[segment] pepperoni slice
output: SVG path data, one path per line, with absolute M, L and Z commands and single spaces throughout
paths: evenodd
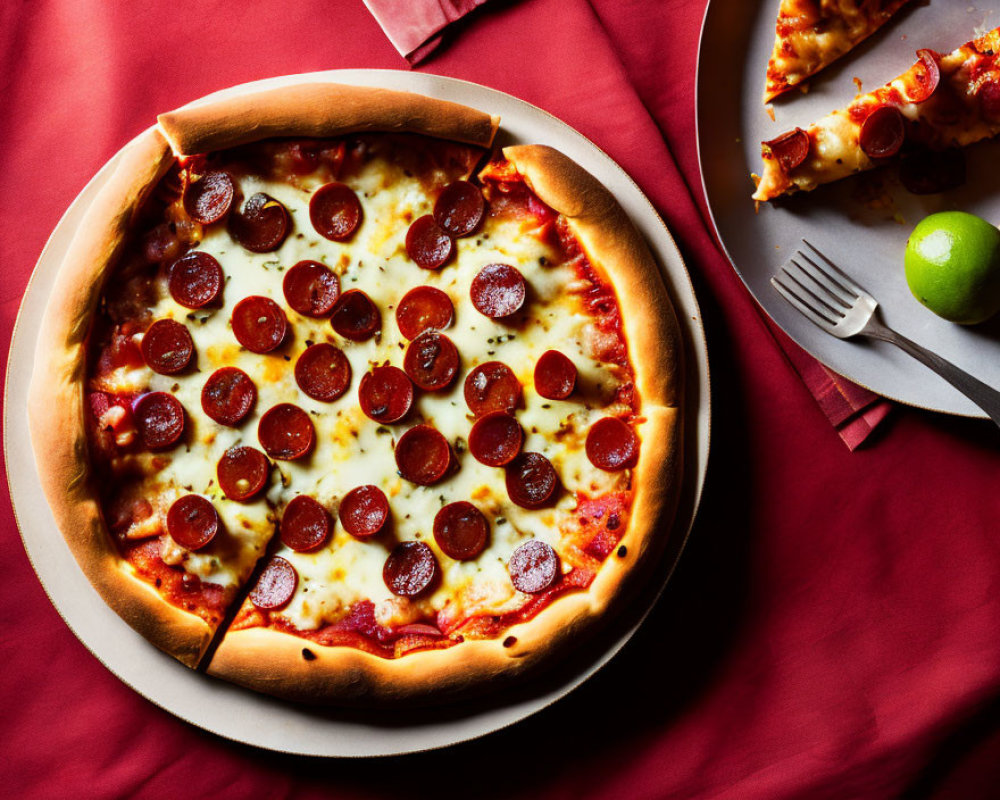
M 318 343 L 310 346 L 299 356 L 294 369 L 295 380 L 304 393 L 317 400 L 330 403 L 343 395 L 350 383 L 352 373 L 349 361 L 341 350 L 329 343 Z
M 411 224 L 407 233 L 405 245 L 408 256 L 422 268 L 432 270 L 439 269 L 448 261 L 452 254 L 454 247 L 454 242 L 447 232 L 441 228 L 431 215 L 421 216 Z
M 635 466 L 638 458 L 639 446 L 638 438 L 630 426 L 617 417 L 604 417 L 593 424 L 588 432 L 585 447 L 588 458 L 594 466 L 606 471 L 617 471 Z
M 287 211 L 280 202 L 263 193 L 257 193 L 250 197 L 241 213 L 237 212 L 230 215 L 228 225 L 229 232 L 233 239 L 246 249 L 252 252 L 261 253 L 274 251 L 281 245 L 288 233 L 291 226 L 290 218 Z
M 328 539 L 332 528 L 332 521 L 328 512 L 318 501 L 307 495 L 297 495 L 286 506 L 280 524 L 280 538 L 283 544 L 297 552 L 307 552 L 315 550 L 322 546 Z
M 400 475 L 406 479 L 419 485 L 432 485 L 441 479 L 446 473 L 451 462 L 451 449 L 445 437 L 434 428 L 428 425 L 418 425 L 405 432 L 395 445 L 395 458 Z
M 233 367 L 222 367 L 214 372 L 205 383 L 201 395 L 202 408 L 206 415 L 220 424 L 232 427 L 239 425 L 247 416 L 255 404 L 257 395 L 256 386 L 250 377 L 240 369 Z
M 905 120 L 899 109 L 893 106 L 881 106 L 873 111 L 865 120 L 861 127 L 859 138 L 859 144 L 863 152 L 871 158 L 888 158 L 898 153 L 904 143 L 906 131 L 905 126 Z
M 280 609 L 288 603 L 294 594 L 298 581 L 298 576 L 294 566 L 285 559 L 274 555 L 267 563 L 254 587 L 249 594 L 250 601 L 258 609 L 268 611 Z
M 402 335 L 411 341 L 428 329 L 444 329 L 452 323 L 454 315 L 453 305 L 447 294 L 436 288 L 424 285 L 410 290 L 400 301 L 396 310 L 396 321 Z
M 372 337 L 380 327 L 381 321 L 379 310 L 368 296 L 362 290 L 352 289 L 343 293 L 335 304 L 331 318 L 331 325 L 334 331 L 344 337 L 353 341 L 364 341 Z
M 447 185 L 438 197 L 433 210 L 433 219 L 444 231 L 454 237 L 461 237 L 469 235 L 477 229 L 485 215 L 485 200 L 479 188 L 468 181 L 458 180 Z
M 491 361 L 480 365 L 473 369 L 466 378 L 464 386 L 464 396 L 467 404 L 474 415 L 480 416 L 493 411 L 513 412 L 520 404 L 522 395 L 520 383 L 511 369 L 501 362 Z
M 323 264 L 315 261 L 304 260 L 297 263 L 287 271 L 283 280 L 283 292 L 289 306 L 298 313 L 311 317 L 323 317 L 332 310 L 340 294 L 339 280 L 336 274 Z
M 307 454 L 313 446 L 315 435 L 314 426 L 308 414 L 299 407 L 289 403 L 281 403 L 271 408 L 261 417 L 258 427 L 258 439 L 264 450 L 271 458 L 283 460 L 295 460 Z
M 509 463 L 517 456 L 523 442 L 523 432 L 515 417 L 504 411 L 493 411 L 478 419 L 471 429 L 468 440 L 469 450 L 476 459 L 487 466 L 500 467 Z
M 178 259 L 171 266 L 169 272 L 168 289 L 173 299 L 178 303 L 188 308 L 197 309 L 215 302 L 222 291 L 224 280 L 223 270 L 217 260 L 210 254 L 200 251 L 193 251 Z
M 540 508 L 548 503 L 555 493 L 558 485 L 558 479 L 555 469 L 545 456 L 534 452 L 524 452 L 515 458 L 506 468 L 505 484 L 509 497 L 515 504 L 528 509 Z
M 925 101 L 933 95 L 940 82 L 940 72 L 937 53 L 928 49 L 917 50 L 917 55 L 919 59 L 918 67 L 912 75 L 912 80 L 907 85 L 907 99 L 913 103 L 920 103 Z
M 526 296 L 526 283 L 520 272 L 512 266 L 505 264 L 490 264 L 483 268 L 472 281 L 470 291 L 472 303 L 480 313 L 492 319 L 501 319 L 516 313 L 523 306 Z
M 229 499 L 241 502 L 251 499 L 265 486 L 270 470 L 270 463 L 264 453 L 250 446 L 236 446 L 226 451 L 219 461 L 217 467 L 217 475 L 219 486 Z
M 409 541 L 399 543 L 393 548 L 384 565 L 383 578 L 386 585 L 395 595 L 406 597 L 415 597 L 428 589 L 436 580 L 438 573 L 438 566 L 432 550 L 424 542 Z
M 534 384 L 536 392 L 543 398 L 557 400 L 563 400 L 569 397 L 573 392 L 577 377 L 577 371 L 573 362 L 562 353 L 556 350 L 549 350 L 542 355 L 536 364 L 534 372 Z
M 428 391 L 443 389 L 453 383 L 459 368 L 459 353 L 453 342 L 446 336 L 435 331 L 428 331 L 412 341 L 407 348 L 404 359 L 404 368 L 406 373 L 418 387 Z
M 549 588 L 556 580 L 559 574 L 559 557 L 551 546 L 537 539 L 532 539 L 519 546 L 512 555 L 508 564 L 508 570 L 512 583 L 517 590 L 526 593 L 537 593 Z
M 771 153 L 778 161 L 781 168 L 786 173 L 803 163 L 807 157 L 810 149 L 810 140 L 807 132 L 797 127 L 791 131 L 789 131 L 774 139 L 763 143 L 770 149 Z
M 171 319 L 159 319 L 144 334 L 141 344 L 142 354 L 147 365 L 157 373 L 169 375 L 180 372 L 188 366 L 194 353 L 194 344 L 190 333 L 184 325 Z
M 469 560 L 475 558 L 485 549 L 489 533 L 489 525 L 484 515 L 474 504 L 464 501 L 447 504 L 436 514 L 433 525 L 433 534 L 436 542 L 444 553 L 455 560 Z
M 310 219 L 315 230 L 324 237 L 330 240 L 340 242 L 347 240 L 352 236 L 362 221 L 362 206 L 356 193 L 348 185 L 338 182 L 331 182 L 317 189 L 310 200 Z
M 396 367 L 386 365 L 374 368 L 362 378 L 359 388 L 359 399 L 362 410 L 369 418 L 381 423 L 393 423 L 405 417 L 411 409 L 414 397 L 413 386 L 405 372 Z
M 153 450 L 163 449 L 173 446 L 182 436 L 185 425 L 185 418 L 183 406 L 173 395 L 165 392 L 152 392 L 141 397 L 135 404 L 133 412 L 141 441 L 146 448 Z
M 287 333 L 288 327 L 287 317 L 281 307 L 270 298 L 254 295 L 241 300 L 233 309 L 231 323 L 234 335 L 240 344 L 250 351 L 260 354 L 272 351 L 281 345 Z
M 367 539 L 380 532 L 388 520 L 390 509 L 387 498 L 382 490 L 372 484 L 357 487 L 346 494 L 342 500 L 339 509 L 339 518 L 345 530 L 351 535 L 360 539 Z
M 167 519 L 167 530 L 172 539 L 179 545 L 189 550 L 197 550 L 208 544 L 216 535 L 219 525 L 219 517 L 211 502 L 200 495 L 188 494 L 175 501 L 168 510 Z
M 184 194 L 183 204 L 188 216 L 196 222 L 207 225 L 222 219 L 229 212 L 235 193 L 235 187 L 231 176 L 223 171 L 211 171 L 187 187 Z

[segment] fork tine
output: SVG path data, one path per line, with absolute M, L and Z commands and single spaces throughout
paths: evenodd
M 818 256 L 819 256 L 840 279 L 840 283 L 844 286 L 844 288 L 856 296 L 860 296 L 869 294 L 864 288 L 859 285 L 845 273 L 825 255 L 821 252 L 811 243 L 803 238 L 802 241 Z M 821 271 L 825 271 L 813 262 L 812 263 Z
M 853 303 L 855 298 L 836 285 L 831 283 L 816 266 L 808 258 L 805 254 L 797 251 L 796 256 L 812 264 L 813 269 L 808 269 L 793 258 L 788 261 L 783 267 L 784 271 L 818 301 L 841 316 L 848 310 Z M 816 287 L 828 300 L 811 289 L 802 281 L 797 279 L 790 269 L 790 265 L 794 265 L 809 284 Z
M 844 302 L 828 288 L 811 277 L 794 258 L 782 264 L 781 270 L 785 277 L 796 285 L 801 290 L 796 293 L 801 301 L 810 305 L 824 316 L 833 319 L 841 319 L 849 308 L 850 304 Z M 791 270 L 792 266 L 798 267 L 798 272 L 806 279 L 805 283 Z M 826 297 L 817 294 L 807 283 L 818 288 Z M 811 297 L 812 302 L 808 303 Z
M 801 313 L 809 319 L 815 324 L 823 328 L 829 328 L 836 325 L 836 321 L 828 318 L 800 299 L 794 290 L 782 283 L 777 276 L 770 278 L 771 285 L 792 305 Z

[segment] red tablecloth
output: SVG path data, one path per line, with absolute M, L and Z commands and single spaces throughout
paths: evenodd
M 22 549 L 7 497 L 0 508 L 0 717 L 3 721 L 1 794 L 12 797 L 208 796 L 383 797 L 405 796 L 834 798 L 916 796 L 997 796 L 1000 784 L 1000 551 L 999 433 L 990 425 L 904 409 L 860 451 L 848 453 L 778 348 L 706 228 L 694 143 L 694 71 L 703 0 L 494 0 L 446 34 L 445 46 L 419 69 L 470 80 L 520 96 L 565 120 L 603 148 L 631 174 L 665 218 L 685 254 L 707 322 L 713 376 L 713 451 L 701 513 L 675 578 L 639 634 L 609 666 L 566 700 L 511 729 L 447 750 L 385 761 L 327 762 L 260 752 L 199 731 L 153 706 L 118 681 L 77 641 L 48 602 Z M 18 304 L 35 260 L 64 209 L 105 160 L 160 112 L 225 86 L 269 76 L 339 67 L 406 68 L 360 0 L 135 3 L 6 1 L 0 9 L 0 183 L 3 332 L 8 341 Z

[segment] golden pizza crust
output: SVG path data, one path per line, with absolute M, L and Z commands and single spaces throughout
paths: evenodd
M 290 136 L 321 137 L 368 131 L 418 133 L 484 147 L 491 146 L 500 118 L 456 103 L 406 92 L 338 84 L 317 83 L 274 89 L 186 107 L 160 115 L 157 121 L 175 152 L 180 155 L 199 154 L 269 138 Z
M 589 589 L 560 596 L 530 620 L 513 626 L 496 640 L 469 640 L 450 648 L 409 653 L 397 659 L 386 659 L 348 647 L 325 647 L 295 635 L 256 627 L 225 633 L 209 665 L 208 673 L 262 692 L 300 701 L 358 704 L 387 704 L 458 695 L 513 678 L 552 660 L 555 653 L 579 643 L 579 635 L 609 621 L 611 604 L 628 600 L 656 562 L 670 534 L 681 482 L 681 341 L 675 314 L 654 260 L 640 234 L 607 189 L 573 161 L 550 147 L 532 145 L 505 148 L 504 153 L 543 202 L 566 216 L 595 270 L 614 287 L 623 312 L 623 325 L 641 399 L 640 460 L 632 474 L 635 493 L 628 525 L 620 543 L 625 555 L 609 554 Z
M 158 646 L 193 668 L 209 643 L 213 631 L 203 619 L 165 603 L 150 585 L 135 577 L 118 552 L 105 525 L 97 500 L 96 478 L 91 469 L 84 420 L 84 375 L 91 322 L 104 282 L 147 195 L 174 161 L 166 142 L 156 129 L 148 130 L 123 149 L 119 162 L 82 220 L 58 274 L 53 293 L 43 319 L 28 401 L 29 428 L 40 479 L 57 523 L 81 568 L 107 603 L 133 627 Z

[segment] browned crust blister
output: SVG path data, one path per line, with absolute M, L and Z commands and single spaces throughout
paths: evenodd
M 298 700 L 373 703 L 445 695 L 523 673 L 574 640 L 582 630 L 606 619 L 608 606 L 625 592 L 624 582 L 655 561 L 669 535 L 681 479 L 681 345 L 678 325 L 656 264 L 642 238 L 608 190 L 573 161 L 545 146 L 507 147 L 505 155 L 543 201 L 566 217 L 598 274 L 616 289 L 641 404 L 638 432 L 642 441 L 639 465 L 633 470 L 634 506 L 623 539 L 627 557 L 609 557 L 588 590 L 562 596 L 532 619 L 513 627 L 506 633 L 516 641 L 504 648 L 503 639 L 468 641 L 447 649 L 416 652 L 391 661 L 348 647 L 323 647 L 297 636 L 258 627 L 224 634 L 208 666 L 209 673 L 269 693 Z M 406 131 L 490 147 L 499 122 L 496 117 L 457 104 L 402 92 L 327 84 L 309 84 L 183 108 L 159 117 L 161 131 L 149 131 L 124 150 L 118 167 L 87 214 L 63 264 L 45 316 L 30 393 L 30 427 L 42 483 L 56 519 L 81 567 L 109 605 L 149 640 L 190 666 L 196 665 L 213 635 L 208 623 L 163 601 L 152 587 L 135 577 L 116 549 L 101 515 L 89 463 L 84 425 L 83 383 L 89 327 L 104 281 L 115 264 L 138 208 L 177 155 L 195 154 L 276 136 L 326 136 L 359 131 Z M 52 415 L 51 408 L 69 409 L 67 414 Z

